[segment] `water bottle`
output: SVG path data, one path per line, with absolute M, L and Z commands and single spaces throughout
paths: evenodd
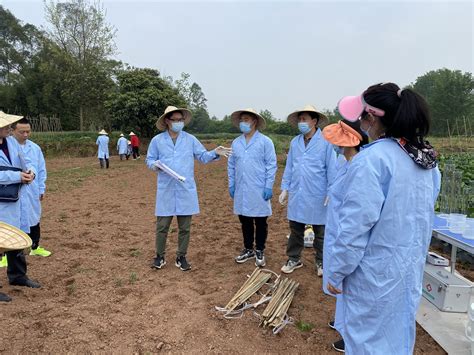
M 465 332 L 466 337 L 470 340 L 471 344 L 471 355 L 474 355 L 474 334 L 472 334 L 472 329 L 474 326 L 474 303 L 471 303 L 468 309 L 468 321 L 466 325 Z

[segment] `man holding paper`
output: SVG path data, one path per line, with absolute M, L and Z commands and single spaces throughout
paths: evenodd
M 194 158 L 203 163 L 207 163 L 217 160 L 221 156 L 229 157 L 232 152 L 230 148 L 219 147 L 208 152 L 196 137 L 183 131 L 183 127 L 191 121 L 192 116 L 189 110 L 172 106 L 168 106 L 162 116 L 158 119 L 157 124 L 158 129 L 164 132 L 157 135 L 151 140 L 148 150 L 146 161 L 148 168 L 158 172 L 155 215 L 157 216 L 156 233 L 156 257 L 152 266 L 160 270 L 165 264 L 165 249 L 168 232 L 173 216 L 177 216 L 178 226 L 178 247 L 175 265 L 183 271 L 191 270 L 191 266 L 187 261 L 186 257 L 190 236 L 190 231 L 192 215 L 199 213 L 199 208 L 197 192 L 194 176 Z

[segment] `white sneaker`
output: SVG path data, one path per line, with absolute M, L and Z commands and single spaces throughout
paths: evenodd
M 323 269 L 322 264 L 316 264 L 316 269 L 317 275 L 318 277 L 322 277 L 323 275 Z
M 263 250 L 256 250 L 255 253 L 255 259 L 256 257 L 255 265 L 258 267 L 264 267 L 266 264 L 266 262 Z
M 302 267 L 303 265 L 303 264 L 300 260 L 296 261 L 288 260 L 286 264 L 281 268 L 281 271 L 288 274 L 293 272 L 294 270 Z

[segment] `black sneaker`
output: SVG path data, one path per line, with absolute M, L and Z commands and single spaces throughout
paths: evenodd
M 335 321 L 331 321 L 327 323 L 329 324 L 328 325 L 331 329 L 336 330 L 335 325 Z
M 180 256 L 176 258 L 176 264 L 175 262 L 176 267 L 180 268 L 183 271 L 187 271 L 191 269 L 191 264 L 188 263 L 185 256 Z
M 241 252 L 239 256 L 235 257 L 235 261 L 238 263 L 243 263 L 250 259 L 254 257 L 255 255 L 254 251 L 252 249 L 248 249 L 244 248 Z
M 341 339 L 332 344 L 333 349 L 339 352 L 345 353 L 345 346 L 344 341 L 345 340 Z
M 11 302 L 12 300 L 7 294 L 3 293 L 0 292 L 0 302 Z
M 161 269 L 165 264 L 166 266 L 166 262 L 164 258 L 165 257 L 160 256 L 157 256 L 154 260 L 152 267 L 157 269 Z
M 266 264 L 266 262 L 263 250 L 256 250 L 255 253 L 255 259 L 256 257 L 255 265 L 259 267 L 264 267 Z

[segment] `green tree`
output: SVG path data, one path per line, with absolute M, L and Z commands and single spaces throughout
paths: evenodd
M 191 86 L 190 89 L 190 107 L 196 110 L 198 109 L 205 110 L 207 114 L 207 103 L 206 105 L 207 100 L 201 88 L 198 84 L 194 82 Z
M 42 32 L 34 26 L 30 24 L 23 25 L 11 12 L 0 6 L 0 103 L 2 108 L 7 111 L 13 113 L 21 113 L 28 114 L 29 112 L 26 98 L 21 86 L 25 79 L 25 72 L 31 65 L 37 53 L 41 50 L 42 42 L 44 38 Z
M 472 134 L 472 128 L 474 125 L 474 79 L 471 73 L 458 70 L 451 70 L 445 68 L 428 72 L 416 79 L 415 83 L 411 85 L 414 90 L 424 96 L 430 108 L 432 119 L 431 131 L 430 134 L 444 136 L 449 134 Z
M 209 115 L 205 108 L 201 107 L 197 108 L 192 109 L 193 117 L 190 123 L 187 128 L 188 132 L 199 133 L 211 133 L 210 126 L 211 118 L 210 120 Z
M 81 131 L 85 128 L 86 121 L 85 114 L 92 115 L 94 111 L 97 116 L 88 121 L 93 124 L 102 119 L 104 113 L 103 104 L 106 93 L 113 85 L 111 78 L 111 71 L 116 63 L 109 60 L 116 50 L 114 41 L 116 30 L 113 26 L 107 23 L 105 17 L 105 12 L 99 2 L 90 3 L 89 0 L 72 0 L 68 2 L 58 2 L 52 1 L 45 3 L 46 17 L 51 26 L 48 32 L 49 37 L 58 47 L 65 59 L 66 67 L 64 80 L 68 89 L 64 95 L 74 99 L 76 104 L 79 118 L 79 127 Z
M 184 97 L 164 79 L 160 75 L 158 71 L 153 69 L 128 68 L 117 74 L 117 88 L 108 95 L 105 104 L 111 117 L 112 123 L 112 128 L 125 131 L 131 130 L 138 131 L 141 135 L 149 137 L 153 136 L 157 130 L 155 125 L 158 117 L 161 116 L 167 106 L 171 105 L 176 106 L 187 106 Z
M 21 72 L 30 62 L 32 57 L 40 50 L 42 34 L 36 27 L 30 24 L 22 25 L 20 21 L 9 11 L 4 8 L 0 5 L 0 83 L 5 84 L 12 84 L 21 79 Z

